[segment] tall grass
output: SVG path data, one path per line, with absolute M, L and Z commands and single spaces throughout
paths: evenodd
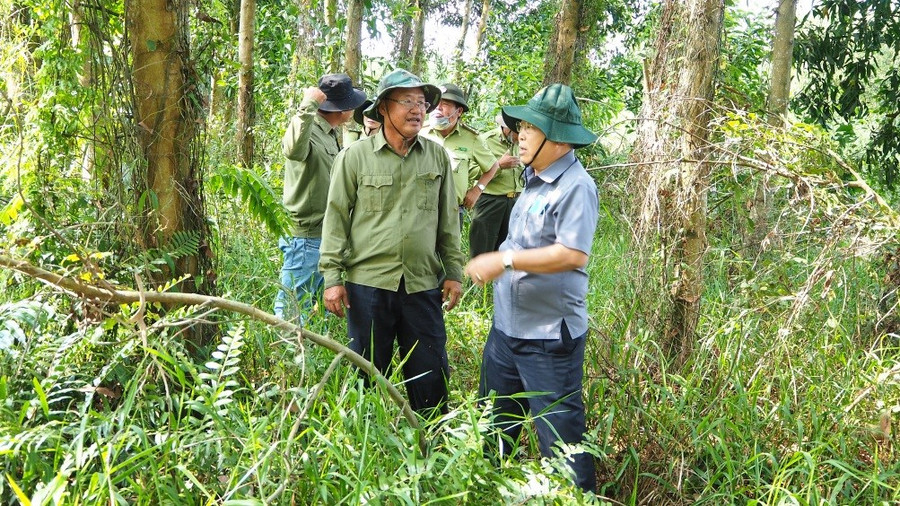
M 530 424 L 526 423 L 519 460 L 493 462 L 483 456 L 490 402 L 476 397 L 482 346 L 492 320 L 492 291 L 466 285 L 461 306 L 446 315 L 451 371 L 451 410 L 441 421 L 421 420 L 430 452 L 418 452 L 418 435 L 380 390 L 365 387 L 357 371 L 327 351 L 258 323 L 190 308 L 167 312 L 151 307 L 142 315 L 139 306 L 102 307 L 54 292 L 5 270 L 0 279 L 7 288 L 0 297 L 0 504 L 26 504 L 572 504 L 592 502 L 562 477 L 560 460 L 542 460 Z M 900 403 L 900 353 L 885 263 L 865 247 L 894 234 L 878 214 L 829 187 L 812 189 L 841 202 L 808 209 L 787 182 L 777 189 L 777 244 L 756 257 L 742 249 L 740 206 L 720 206 L 713 211 L 702 313 L 694 355 L 675 371 L 660 346 L 659 326 L 666 304 L 656 262 L 636 250 L 631 241 L 621 174 L 600 175 L 601 214 L 590 262 L 590 332 L 585 365 L 585 399 L 590 429 L 586 449 L 598 457 L 599 496 L 613 504 L 880 504 L 900 501 L 900 483 L 893 426 Z M 213 215 L 218 228 L 219 288 L 230 297 L 268 309 L 276 293 L 280 257 L 273 238 L 231 201 L 219 200 Z M 200 317 L 220 322 L 220 338 L 197 358 L 184 347 L 181 328 Z M 314 313 L 308 317 L 309 329 L 345 341 L 347 328 L 341 319 Z M 730 191 L 723 181 L 717 191 Z

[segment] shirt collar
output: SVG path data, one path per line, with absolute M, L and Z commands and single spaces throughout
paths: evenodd
M 376 152 L 384 148 L 390 149 L 393 153 L 393 150 L 388 143 L 384 135 L 384 127 L 379 128 L 376 133 L 372 136 L 373 140 L 373 151 Z M 418 135 L 414 138 L 410 147 L 410 151 L 421 148 L 419 136 Z
M 552 183 L 577 161 L 573 149 L 571 149 L 552 163 L 536 177 L 546 183 Z M 527 182 L 535 175 L 534 169 L 530 165 L 526 167 L 524 174 Z
M 328 121 L 320 114 L 316 113 L 315 116 L 315 120 L 326 132 L 330 132 L 334 129 Z

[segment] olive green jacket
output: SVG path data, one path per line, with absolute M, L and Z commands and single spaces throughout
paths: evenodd
M 322 234 L 322 225 L 332 164 L 335 157 L 340 150 L 335 131 L 328 122 L 317 113 L 319 104 L 314 98 L 304 98 L 300 105 L 298 112 L 291 120 L 282 139 L 283 152 L 286 157 L 283 197 L 283 203 L 291 215 L 293 224 L 292 236 L 318 239 Z
M 524 167 L 520 164 L 518 167 L 506 169 L 507 168 L 499 168 L 491 181 L 487 184 L 483 193 L 490 195 L 505 195 L 509 193 L 520 193 L 524 187 L 524 182 L 522 176 Z M 494 129 L 488 131 L 478 136 L 485 144 L 493 155 L 497 157 L 498 159 L 508 152 L 511 156 L 518 156 L 519 152 L 519 147 L 518 143 L 509 143 L 502 132 L 502 128 L 498 126 Z
M 444 149 L 435 143 L 418 135 L 405 158 L 400 156 L 387 144 L 383 131 L 379 130 L 373 136 L 356 141 L 341 152 L 335 160 L 324 221 L 324 231 L 320 251 L 319 269 L 324 278 L 326 288 L 341 284 L 345 281 L 396 292 L 403 277 L 407 293 L 415 293 L 436 288 L 443 272 L 449 280 L 461 281 L 464 258 L 460 246 L 458 212 L 449 157 Z
M 478 134 L 475 130 L 458 122 L 456 127 L 445 137 L 439 132 L 429 127 L 422 128 L 421 134 L 435 141 L 444 146 L 451 156 L 454 182 L 458 205 L 462 205 L 467 191 L 473 187 L 482 174 L 490 170 L 497 158 L 491 154 L 484 142 L 479 139 Z

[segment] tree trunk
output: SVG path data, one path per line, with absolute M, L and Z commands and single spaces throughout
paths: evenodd
M 252 168 L 254 149 L 254 137 L 253 133 L 255 117 L 254 98 L 254 90 L 253 55 L 256 0 L 241 0 L 238 58 L 239 63 L 238 115 L 236 129 L 236 143 L 238 151 L 238 161 L 241 166 L 247 169 Z
M 415 14 L 418 9 L 416 0 L 408 0 L 406 7 L 406 11 L 400 16 L 398 20 L 401 24 L 399 30 L 399 36 L 395 40 L 394 52 L 395 58 L 394 62 L 398 67 L 405 68 L 409 68 L 412 61 L 412 55 L 413 21 Z
M 313 25 L 315 18 L 312 14 L 314 12 L 312 0 L 298 0 L 298 9 L 301 14 L 298 19 L 294 54 L 292 60 L 292 67 L 288 79 L 289 83 L 310 81 L 309 75 L 315 75 L 320 55 L 316 55 L 315 42 L 318 36 Z M 301 101 L 302 86 L 290 86 L 289 97 L 286 97 L 286 106 L 290 111 Z
M 646 79 L 646 91 L 633 158 L 639 165 L 632 185 L 640 196 L 637 223 L 637 236 L 648 255 L 666 259 L 661 287 L 669 292 L 670 299 L 663 346 L 679 367 L 688 358 L 693 348 L 703 286 L 702 267 L 706 246 L 706 218 L 710 168 L 708 147 L 710 106 L 714 93 L 714 78 L 719 59 L 724 0 L 667 0 L 663 8 L 655 56 Z M 663 255 L 655 254 L 651 245 L 658 231 Z
M 778 6 L 775 23 L 775 29 L 771 59 L 772 69 L 770 87 L 767 102 L 767 108 L 770 124 L 781 125 L 786 114 L 790 92 L 795 25 L 796 19 L 796 0 L 778 0 Z
M 454 63 L 457 67 L 461 66 L 463 57 L 463 52 L 466 48 L 466 36 L 469 32 L 469 21 L 472 16 L 472 0 L 466 0 L 465 10 L 463 10 L 463 15 L 462 24 L 460 27 L 460 31 L 459 42 L 456 43 L 456 53 L 453 58 Z
M 172 264 L 153 276 L 156 283 L 161 285 L 175 278 L 186 277 L 175 286 L 183 292 L 212 293 L 214 273 L 211 268 L 211 251 L 208 246 L 200 170 L 195 139 L 199 126 L 197 121 L 199 97 L 190 95 L 199 93 L 196 83 L 186 82 L 185 75 L 193 75 L 187 29 L 187 2 L 171 0 L 131 0 L 126 5 L 126 23 L 129 28 L 133 63 L 132 74 L 135 103 L 134 119 L 145 166 L 145 177 L 136 177 L 138 209 L 141 213 L 141 226 L 138 240 L 144 249 L 158 248 Z
M 362 0 L 348 0 L 347 13 L 347 29 L 344 70 L 354 83 L 360 83 L 361 47 L 361 35 L 363 12 L 364 6 Z
M 490 14 L 490 0 L 483 0 L 482 9 L 476 36 L 476 55 L 480 53 L 484 43 L 484 37 Z
M 555 83 L 571 84 L 572 74 L 579 23 L 580 0 L 562 0 L 560 9 L 556 16 L 554 27 L 545 57 L 544 76 L 544 86 Z
M 424 69 L 424 35 L 428 4 L 426 0 L 417 0 L 417 5 L 418 9 L 414 19 L 414 28 L 413 41 L 411 53 L 411 72 L 419 77 Z
M 778 5 L 775 23 L 775 29 L 771 59 L 772 68 L 770 85 L 767 101 L 767 118 L 770 125 L 782 126 L 787 113 L 790 92 L 794 35 L 796 16 L 796 0 L 778 0 Z M 763 244 L 769 232 L 768 224 L 772 206 L 767 174 L 763 174 L 757 182 L 750 213 L 752 229 L 746 245 L 749 252 L 757 254 L 764 250 Z
M 325 0 L 324 7 L 325 23 L 327 27 L 327 37 L 332 38 L 338 38 L 343 35 L 339 31 L 337 22 L 338 14 L 338 4 L 337 0 Z M 327 72 L 332 73 L 338 72 L 342 65 L 341 52 L 343 45 L 338 43 L 329 45 Z
M 87 90 L 93 86 L 93 69 L 90 44 L 82 30 L 86 22 L 84 17 L 83 8 L 81 0 L 75 0 L 72 5 L 70 15 L 71 44 L 74 50 L 82 55 L 82 69 L 78 80 L 81 87 Z M 88 138 L 84 144 L 81 168 L 81 177 L 87 181 L 95 180 L 95 153 L 96 145 L 95 138 Z M 96 125 L 99 119 L 95 108 L 91 125 Z

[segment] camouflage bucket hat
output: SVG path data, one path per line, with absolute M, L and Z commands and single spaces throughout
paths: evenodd
M 458 104 L 462 107 L 465 113 L 469 110 L 465 93 L 457 86 L 451 83 L 447 83 L 440 86 L 439 88 L 442 92 L 441 97 L 442 100 L 448 100 Z
M 580 148 L 593 143 L 598 137 L 584 127 L 580 111 L 577 105 L 574 93 L 569 86 L 557 83 L 543 88 L 524 106 L 506 106 L 502 108 L 503 118 L 507 125 L 517 125 L 518 121 L 525 121 L 532 124 L 543 132 L 547 139 L 551 141 L 570 144 L 575 148 Z
M 383 117 L 378 111 L 378 106 L 388 93 L 395 89 L 402 88 L 421 88 L 425 96 L 425 101 L 430 104 L 425 113 L 431 112 L 437 105 L 441 98 L 441 92 L 436 86 L 425 83 L 417 76 L 403 69 L 397 69 L 384 76 L 379 83 L 376 93 L 376 98 L 373 104 L 364 112 L 365 116 L 380 122 L 384 121 Z

